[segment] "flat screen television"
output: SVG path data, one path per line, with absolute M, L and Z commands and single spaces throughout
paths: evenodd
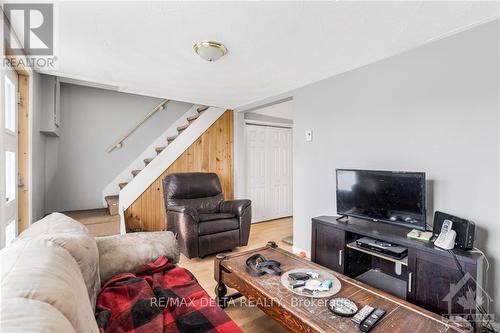
M 337 185 L 336 191 L 337 203 L 337 214 L 355 217 L 380 222 L 384 222 L 421 230 L 426 230 L 426 191 L 425 172 L 403 172 L 345 169 L 336 169 Z

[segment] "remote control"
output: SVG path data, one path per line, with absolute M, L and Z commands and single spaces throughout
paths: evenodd
M 351 320 L 358 325 L 373 312 L 374 308 L 368 305 L 365 305 Z
M 298 281 L 292 284 L 291 285 L 293 289 L 294 289 L 305 286 L 306 284 L 306 282 L 304 281 Z
M 370 331 L 375 324 L 384 316 L 385 312 L 384 310 L 380 309 L 376 309 L 361 323 L 359 327 L 361 331 L 366 332 Z

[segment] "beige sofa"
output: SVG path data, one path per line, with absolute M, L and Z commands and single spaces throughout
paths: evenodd
M 54 213 L 35 223 L 25 231 L 8 247 L 0 251 L 0 332 L 99 332 L 94 316 L 95 304 L 102 283 L 115 274 L 134 270 L 164 254 L 174 263 L 178 262 L 179 254 L 174 235 L 169 232 L 141 233 L 93 238 L 82 224 L 62 214 Z

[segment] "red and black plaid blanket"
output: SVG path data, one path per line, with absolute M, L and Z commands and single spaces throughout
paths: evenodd
M 242 332 L 197 282 L 193 275 L 187 270 L 169 263 L 167 258 L 162 257 L 146 265 L 136 273 L 124 273 L 116 276 L 107 281 L 97 300 L 96 313 L 96 319 L 101 333 L 108 332 L 112 333 L 129 332 L 142 333 L 165 332 L 195 332 L 200 333 L 207 332 L 211 333 L 222 332 Z

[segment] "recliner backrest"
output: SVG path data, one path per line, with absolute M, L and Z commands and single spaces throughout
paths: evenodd
M 211 213 L 218 212 L 220 203 L 224 200 L 221 184 L 216 173 L 207 173 L 195 172 L 193 173 L 174 173 L 165 177 L 163 181 L 164 196 L 167 207 L 172 206 L 189 206 L 201 213 Z

